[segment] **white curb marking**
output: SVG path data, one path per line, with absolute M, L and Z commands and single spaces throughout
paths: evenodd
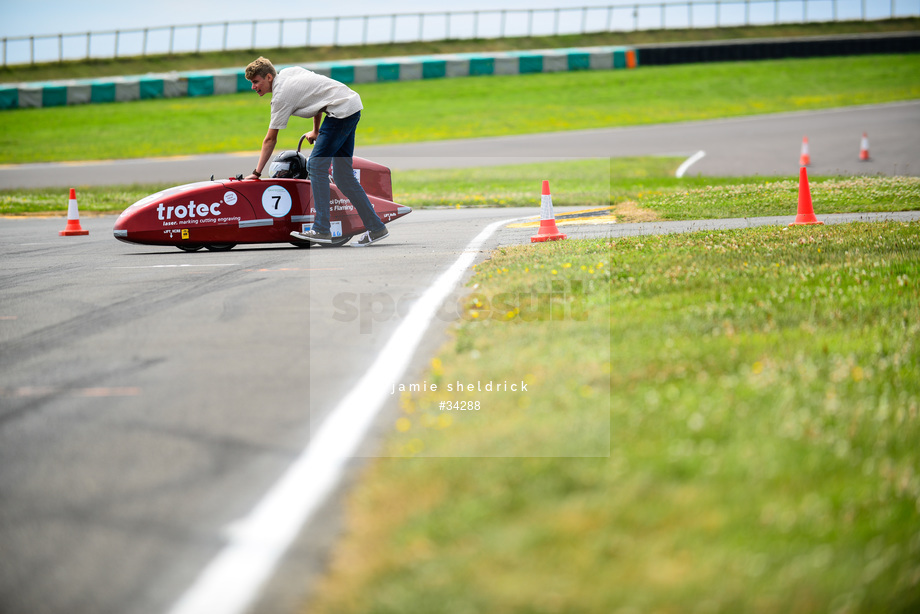
M 705 156 L 705 152 L 701 150 L 696 153 L 684 161 L 678 168 L 675 174 L 676 178 L 681 178 L 690 166 L 695 163 L 701 159 Z
M 228 542 L 169 611 L 170 614 L 240 614 L 250 605 L 286 550 L 315 511 L 325 500 L 341 477 L 346 463 L 351 458 L 389 394 L 387 385 L 400 379 L 437 310 L 472 263 L 485 241 L 501 226 L 525 218 L 514 218 L 491 223 L 470 242 L 452 266 L 438 278 L 414 305 L 355 388 L 339 403 L 323 423 L 309 444 L 286 472 L 247 516 L 227 529 Z

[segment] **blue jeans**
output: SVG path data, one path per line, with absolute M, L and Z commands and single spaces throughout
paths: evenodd
M 356 209 L 366 229 L 376 231 L 384 228 L 384 224 L 377 215 L 362 187 L 355 177 L 353 171 L 353 159 L 356 129 L 360 118 L 360 111 L 348 117 L 339 119 L 327 115 L 322 123 L 308 162 L 309 175 L 316 214 L 312 228 L 318 232 L 330 232 L 330 188 L 328 171 L 331 163 L 333 170 L 333 179 L 336 185 Z

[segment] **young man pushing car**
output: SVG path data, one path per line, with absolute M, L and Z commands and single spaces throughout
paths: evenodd
M 269 60 L 261 57 L 246 66 L 245 76 L 260 97 L 272 92 L 270 125 L 262 145 L 259 160 L 253 172 L 245 179 L 258 179 L 270 161 L 276 144 L 278 131 L 285 128 L 291 115 L 313 120 L 313 130 L 306 135 L 308 142 L 314 145 L 308 164 L 309 175 L 316 214 L 312 227 L 308 232 L 291 232 L 292 237 L 314 243 L 327 244 L 332 242 L 330 223 L 330 190 L 328 170 L 331 162 L 335 184 L 356 209 L 367 231 L 355 245 L 365 246 L 388 237 L 388 231 L 374 210 L 365 192 L 353 173 L 353 159 L 356 130 L 363 106 L 359 95 L 342 83 L 300 67 L 290 67 L 277 71 Z M 321 123 L 323 112 L 327 116 Z

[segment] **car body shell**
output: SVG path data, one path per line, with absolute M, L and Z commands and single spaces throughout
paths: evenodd
M 313 224 L 315 214 L 310 179 L 273 179 L 244 180 L 231 178 L 226 180 L 210 180 L 173 187 L 144 198 L 128 207 L 117 219 L 114 228 L 114 237 L 128 243 L 178 247 L 187 251 L 194 251 L 203 247 L 211 249 L 228 249 L 238 244 L 291 243 L 302 247 L 310 244 L 291 238 L 291 231 L 302 232 Z M 352 162 L 356 175 L 381 221 L 388 223 L 411 212 L 411 208 L 393 203 L 391 173 L 387 167 L 356 156 Z M 340 245 L 366 230 L 354 206 L 330 180 L 330 218 L 334 245 Z

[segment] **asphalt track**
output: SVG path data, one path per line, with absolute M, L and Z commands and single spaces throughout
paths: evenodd
M 391 225 L 391 239 L 371 248 L 300 249 L 287 245 L 192 253 L 120 243 L 112 237 L 113 217 L 83 217 L 87 237 L 59 237 L 63 219 L 3 219 L 0 283 L 0 481 L 0 612 L 164 612 L 191 583 L 227 540 L 227 528 L 246 515 L 310 441 L 312 431 L 365 373 L 412 305 L 486 226 L 498 220 L 540 213 L 534 208 L 417 211 Z M 421 342 L 418 357 L 431 356 L 461 297 L 454 293 Z M 494 235 L 474 256 L 481 259 L 501 240 L 527 240 L 532 228 Z M 331 538 L 335 517 L 325 519 L 319 540 Z M 592 227 L 571 236 L 597 233 L 608 227 Z
M 230 540 L 237 525 L 310 443 L 312 433 L 369 368 L 411 306 L 487 225 L 510 217 L 537 215 L 537 209 L 419 210 L 391 225 L 392 239 L 371 248 L 303 249 L 281 246 L 192 253 L 122 244 L 111 238 L 112 217 L 84 218 L 87 237 L 58 238 L 63 219 L 3 219 L 0 309 L 0 548 L 0 611 L 148 613 L 167 611 Z M 295 611 L 340 527 L 340 496 L 361 465 L 360 458 L 342 467 L 342 477 L 264 586 L 255 612 Z M 792 215 L 782 218 L 563 227 L 572 238 L 674 232 L 788 223 Z M 426 331 L 408 371 L 416 374 L 441 342 L 452 313 L 448 308 Z M 473 256 L 482 260 L 495 246 L 527 242 L 533 228 L 500 228 Z M 375 439 L 392 426 L 393 402 L 369 431 L 363 454 L 373 454 Z M 821 216 L 830 223 L 857 220 L 920 218 L 911 214 Z M 457 305 L 462 294 L 455 290 L 443 304 Z
M 646 126 L 382 146 L 358 146 L 355 154 L 388 165 L 393 171 L 429 168 L 483 166 L 592 157 L 617 157 L 647 155 L 669 155 L 689 157 L 701 151 L 706 154 L 686 171 L 688 175 L 719 176 L 798 176 L 798 163 L 803 137 L 808 137 L 812 163 L 808 170 L 811 175 L 920 175 L 920 100 L 890 104 Z M 156 182 L 179 183 L 249 173 L 258 157 L 257 152 L 168 158 L 75 163 L 49 163 L 0 166 L 0 189 L 23 187 L 69 187 Z M 296 123 L 282 133 L 279 148 L 295 149 L 299 135 Z M 858 160 L 862 133 L 869 134 L 870 161 Z
M 83 217 L 89 236 L 61 238 L 62 218 L 0 220 L 0 470 L 0 612 L 148 613 L 169 611 L 240 533 L 240 524 L 295 462 L 342 399 L 352 392 L 422 295 L 462 255 L 472 239 L 495 221 L 538 214 L 537 209 L 420 210 L 391 224 L 391 239 L 372 248 L 300 249 L 284 245 L 187 254 L 176 250 L 127 245 L 111 238 L 112 217 Z M 392 401 L 370 428 L 355 461 L 345 462 L 340 477 L 264 584 L 258 583 L 255 612 L 295 611 L 312 576 L 321 572 L 341 521 L 340 496 L 362 465 L 361 456 L 373 454 L 375 440 L 392 427 Z M 565 226 L 571 238 L 685 231 L 789 223 L 795 211 L 789 217 L 676 223 Z M 903 123 L 890 149 L 879 143 L 875 163 L 883 166 L 895 150 L 900 164 L 916 161 L 918 105 L 913 103 L 875 108 L 873 115 L 899 115 Z M 431 322 L 406 369 L 417 375 L 442 341 L 452 316 L 449 307 Z M 527 242 L 534 229 L 500 227 L 471 257 L 482 260 L 498 245 Z M 635 130 L 655 153 L 690 154 L 697 146 L 675 140 L 654 145 L 648 135 L 680 135 L 672 126 Z M 560 136 L 545 135 L 513 140 L 522 155 L 503 150 L 497 161 L 531 159 L 536 141 Z M 881 218 L 919 219 L 912 214 L 820 216 L 830 223 Z M 822 133 L 809 131 L 816 173 L 825 154 L 817 145 Z M 724 122 L 748 135 L 759 123 L 752 118 Z M 796 168 L 801 129 L 787 133 L 793 144 L 791 168 Z M 847 110 L 818 114 L 835 126 Z M 790 113 L 786 120 L 814 125 L 817 119 Z M 443 303 L 456 306 L 462 294 L 457 289 Z M 635 137 L 628 128 L 617 132 L 621 143 Z M 709 153 L 691 168 L 691 175 L 711 160 Z M 487 163 L 465 152 L 455 159 Z M 420 159 L 446 159 L 429 152 Z

